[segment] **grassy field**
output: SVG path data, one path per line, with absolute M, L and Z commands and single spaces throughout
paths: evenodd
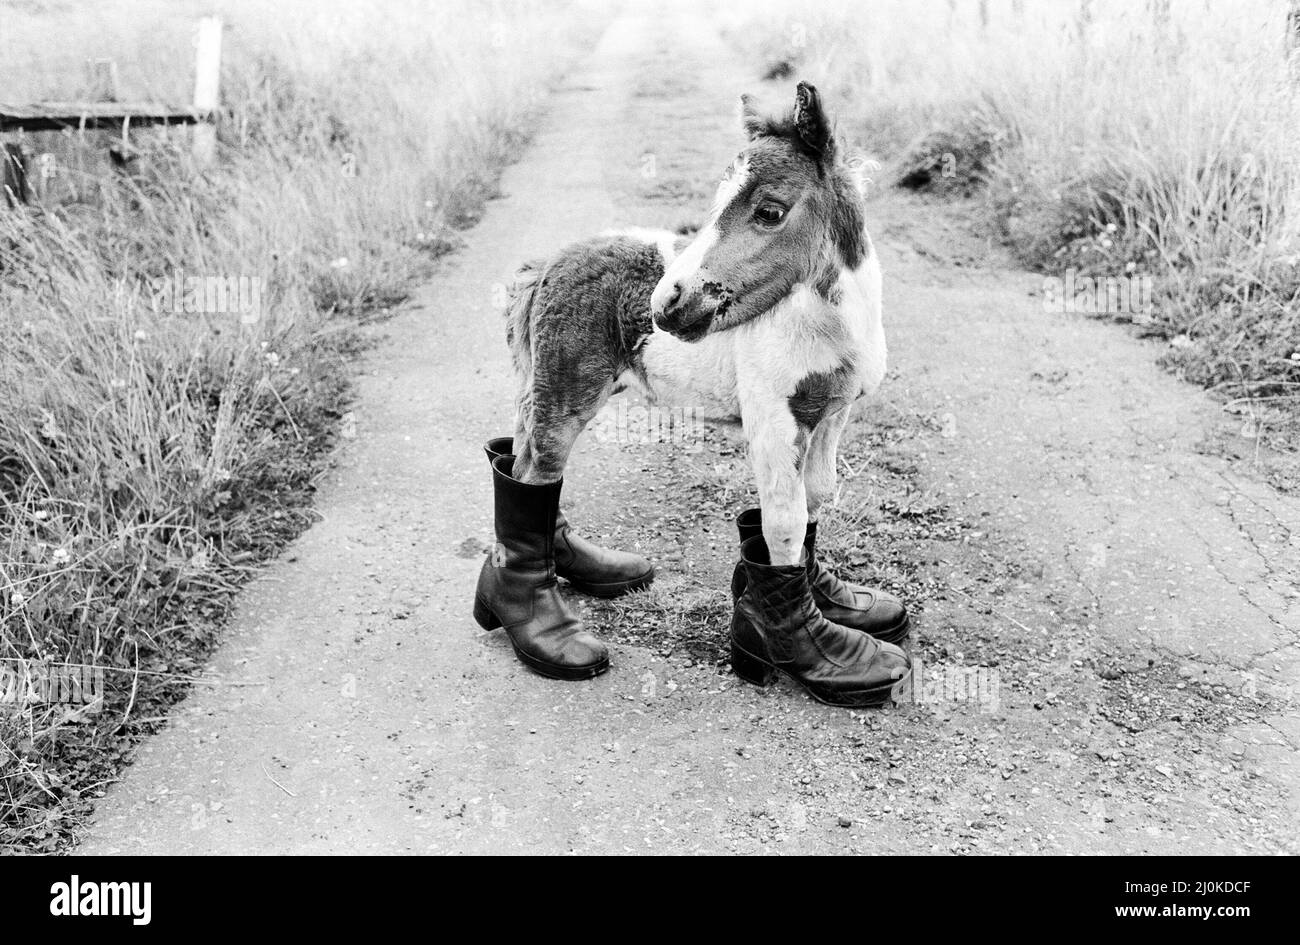
M 202 173 L 189 160 L 187 132 L 136 133 L 134 174 L 104 172 L 105 139 L 29 138 L 28 150 L 55 155 L 43 207 L 0 213 L 0 696 L 20 699 L 0 706 L 0 850 L 57 850 L 141 736 L 157 728 L 164 707 L 181 696 L 213 643 L 236 586 L 310 521 L 310 494 L 327 448 L 346 427 L 350 360 L 364 340 L 358 327 L 390 310 L 476 216 L 502 165 L 517 153 L 548 84 L 592 35 L 604 15 L 593 6 L 528 2 L 283 2 L 273 7 L 251 2 L 27 2 L 0 3 L 0 98 L 18 102 L 81 96 L 88 57 L 116 59 L 124 98 L 190 99 L 195 21 L 215 9 L 226 21 L 219 165 Z M 22 680 L 58 677 L 60 664 L 104 668 L 102 701 L 83 694 L 70 702 L 24 701 Z
M 1151 0 L 1146 3 L 1105 0 L 926 2 L 817 0 L 794 11 L 780 3 L 728 7 L 727 28 L 754 60 L 757 72 L 787 83 L 797 76 L 816 82 L 843 111 L 841 125 L 852 140 L 886 164 L 882 179 L 944 194 L 978 198 L 987 225 L 1029 266 L 1050 275 L 1149 284 L 1149 304 L 1126 308 L 1079 301 L 1167 341 L 1162 360 L 1184 378 L 1223 391 L 1262 440 L 1294 441 L 1300 396 L 1300 244 L 1300 53 L 1290 44 L 1285 0 Z

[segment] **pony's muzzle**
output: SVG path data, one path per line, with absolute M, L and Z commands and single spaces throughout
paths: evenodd
M 686 292 L 680 282 L 667 284 L 661 283 L 652 297 L 652 318 L 657 327 L 683 340 L 691 341 L 697 340 L 708 333 L 718 306 L 716 301 L 699 292 Z
M 679 282 L 668 283 L 662 282 L 656 287 L 651 300 L 653 313 L 658 316 L 676 307 L 681 300 L 683 293 L 683 285 Z

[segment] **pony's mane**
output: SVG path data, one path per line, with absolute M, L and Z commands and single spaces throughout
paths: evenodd
M 747 122 L 747 130 L 756 137 L 770 137 L 787 139 L 797 142 L 802 142 L 798 134 L 794 118 L 793 109 L 787 109 L 785 113 L 779 116 L 765 115 L 759 115 L 751 116 Z

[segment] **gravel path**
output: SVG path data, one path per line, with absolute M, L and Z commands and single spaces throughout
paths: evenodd
M 614 225 L 674 226 L 697 220 L 737 145 L 735 95 L 756 84 L 710 28 L 681 9 L 669 18 L 620 18 L 556 96 L 543 130 L 467 241 L 365 358 L 356 430 L 320 495 L 321 520 L 250 588 L 209 676 L 103 799 L 80 853 L 625 852 L 1295 852 L 1300 735 L 1294 701 L 1300 621 L 1300 507 L 1209 447 L 1224 431 L 1215 405 L 1159 371 L 1148 347 L 1111 325 L 1042 312 L 1033 277 L 1005 267 L 971 236 L 955 209 L 886 193 L 873 203 L 871 229 L 884 258 L 892 370 L 878 403 L 863 406 L 846 442 L 844 491 L 828 550 L 845 569 L 891 584 L 913 601 L 926 686 L 917 703 L 868 714 L 825 709 L 785 683 L 763 692 L 741 684 L 720 665 L 733 546 L 730 518 L 747 500 L 744 456 L 732 433 L 709 433 L 702 450 L 583 439 L 565 490 L 571 517 L 584 531 L 648 553 L 662 565 L 659 590 L 621 606 L 579 604 L 615 641 L 612 672 L 589 684 L 548 683 L 518 665 L 501 633 L 483 634 L 469 617 L 472 589 L 492 523 L 483 439 L 509 430 L 511 387 L 497 301 L 515 263 Z

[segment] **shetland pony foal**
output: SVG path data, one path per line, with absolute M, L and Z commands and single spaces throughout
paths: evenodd
M 741 677 L 763 685 L 779 668 L 824 702 L 845 706 L 879 705 L 911 670 L 907 655 L 893 644 L 908 634 L 907 612 L 894 597 L 839 581 L 815 560 L 815 522 L 819 508 L 835 489 L 837 444 L 855 400 L 878 387 L 885 373 L 879 265 L 864 226 L 864 205 L 858 178 L 844 163 L 814 87 L 800 82 L 793 111 L 781 119 L 762 118 L 741 98 L 748 144 L 725 173 L 708 222 L 690 243 L 667 232 L 637 231 L 582 242 L 520 270 L 508 310 L 508 339 L 520 385 L 515 435 L 488 443 L 494 478 L 498 547 L 480 575 L 474 615 L 487 629 L 504 625 L 520 658 L 539 672 L 559 678 L 588 678 L 608 668 L 605 646 L 570 614 L 555 588 L 558 574 L 582 591 L 611 595 L 650 584 L 654 569 L 642 558 L 601 548 L 575 536 L 557 510 L 563 472 L 575 440 L 612 393 L 632 386 L 653 402 L 683 405 L 744 424 L 762 506 L 738 517 L 743 551 L 733 579 L 732 664 Z

